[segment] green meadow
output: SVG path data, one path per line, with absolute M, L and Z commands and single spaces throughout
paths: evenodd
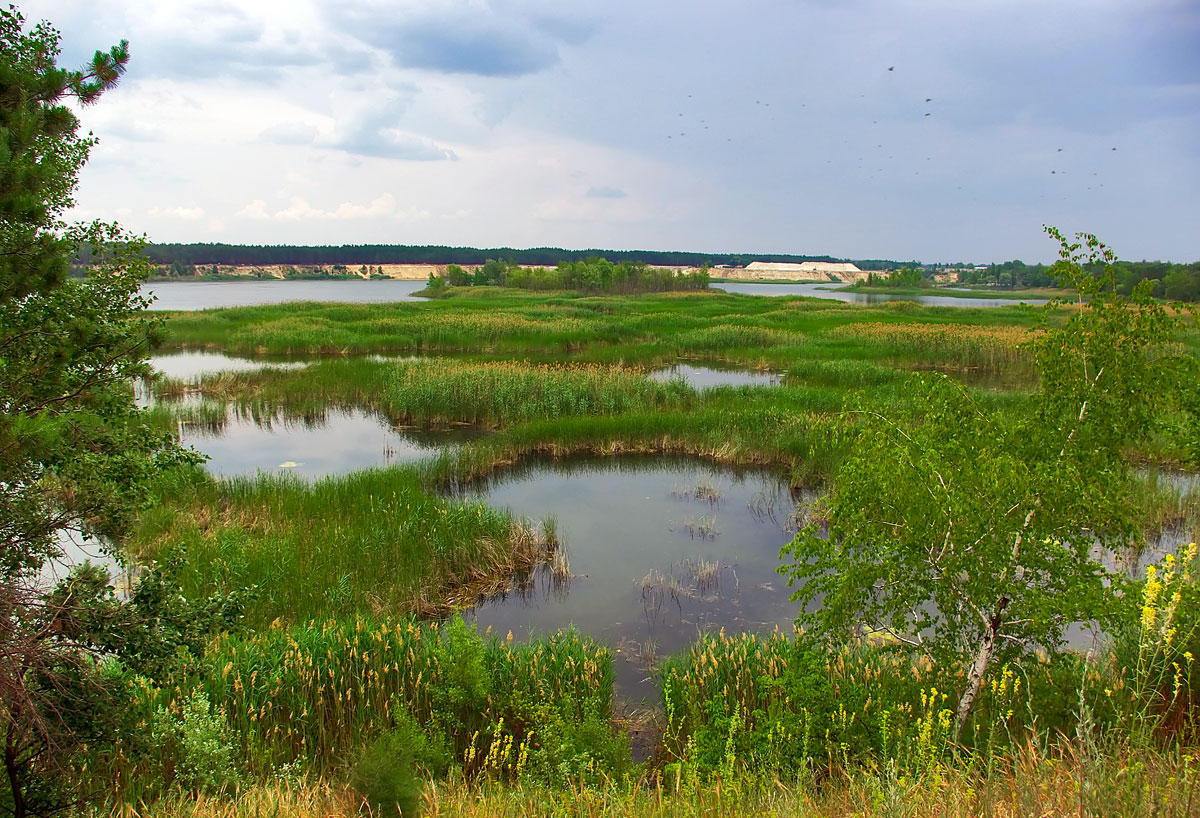
M 1029 340 L 1065 315 L 1021 306 L 982 309 L 921 307 L 905 301 L 866 308 L 822 300 L 697 293 L 614 296 L 539 294 L 478 286 L 425 302 L 367 305 L 306 303 L 167 314 L 163 349 L 301 358 L 307 366 L 209 374 L 188 382 L 162 378 L 151 385 L 164 428 L 182 419 L 220 429 L 228 405 L 249 416 L 313 418 L 332 408 L 362 409 L 398 426 L 440 429 L 473 426 L 483 434 L 423 461 L 306 482 L 285 476 L 213 479 L 200 468 L 178 470 L 163 480 L 125 550 L 140 562 L 173 565 L 182 592 L 191 599 L 246 591 L 241 629 L 223 634 L 170 681 L 130 680 L 157 750 L 121 746 L 88 762 L 109 803 L 143 814 L 214 815 L 329 813 L 368 806 L 452 815 L 729 815 L 750 813 L 887 815 L 1054 814 L 1068 805 L 1087 814 L 1138 795 L 1128 815 L 1196 815 L 1194 651 L 1200 648 L 1195 612 L 1162 593 L 1131 597 L 1125 628 L 1093 659 L 1073 652 L 994 669 L 963 732 L 951 729 L 952 697 L 964 682 L 963 670 L 900 657 L 883 641 L 860 641 L 832 654 L 796 634 L 707 633 L 683 654 L 665 658 L 654 673 L 660 698 L 649 710 L 631 710 L 613 694 L 613 648 L 575 631 L 523 641 L 475 630 L 452 615 L 522 573 L 554 564 L 559 545 L 554 520 L 526 520 L 445 491 L 528 457 L 672 453 L 775 469 L 794 487 L 827 488 L 859 434 L 861 407 L 877 407 L 902 423 L 922 423 L 925 408 L 908 385 L 915 379 L 952 378 L 984 405 L 1014 419 L 1031 410 L 1036 381 Z M 1144 536 L 1182 528 L 1196 538 L 1200 494 L 1158 475 L 1196 465 L 1182 418 L 1127 457 L 1147 470 L 1134 492 Z M 682 361 L 781 374 L 781 385 L 700 387 L 651 373 Z M 1193 600 L 1196 581 L 1174 568 L 1172 589 Z M 199 733 L 221 746 L 219 775 L 197 741 Z M 409 781 L 409 799 L 379 796 L 386 781 Z M 1177 339 L 1186 349 L 1198 349 L 1195 333 Z

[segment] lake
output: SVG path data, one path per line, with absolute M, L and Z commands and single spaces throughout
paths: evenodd
M 181 422 L 181 442 L 208 456 L 205 468 L 212 474 L 225 477 L 252 476 L 259 472 L 292 474 L 305 479 L 315 479 L 365 469 L 415 461 L 436 454 L 444 448 L 481 437 L 485 432 L 467 426 L 437 431 L 394 427 L 377 415 L 358 409 L 331 408 L 317 415 L 305 417 L 290 416 L 284 413 L 257 414 L 226 406 L 216 422 Z
M 693 458 L 661 457 L 624 457 L 599 459 L 533 460 L 498 473 L 461 493 L 538 521 L 551 514 L 569 562 L 570 581 L 558 582 L 546 567 L 515 580 L 507 596 L 483 600 L 469 615 L 481 630 L 516 638 L 553 632 L 572 624 L 614 647 L 618 691 L 636 698 L 654 696 L 653 669 L 657 658 L 685 648 L 707 629 L 767 633 L 777 628 L 790 632 L 798 609 L 777 570 L 780 548 L 793 538 L 797 503 L 783 478 L 767 470 L 730 468 Z
M 142 286 L 141 293 L 156 298 L 151 308 L 157 310 L 187 311 L 226 307 L 263 305 L 298 301 L 364 303 L 379 303 L 422 300 L 412 294 L 427 286 L 424 280 L 284 280 L 253 279 L 245 281 L 151 282 Z
M 378 303 L 426 300 L 412 295 L 425 287 L 426 281 L 378 280 L 252 280 L 243 281 L 188 282 L 184 281 L 154 282 L 143 285 L 142 294 L 156 296 L 151 309 L 188 311 L 224 307 L 249 306 L 301 301 L 356 303 Z M 835 288 L 845 285 L 818 282 L 791 284 L 736 282 L 720 282 L 711 285 L 711 289 L 758 296 L 807 296 L 857 304 L 876 304 L 894 300 L 914 301 L 924 305 L 972 308 L 1012 306 L 1022 302 L 1016 300 L 996 298 L 962 298 L 932 295 L 897 295 L 838 292 Z M 1032 299 L 1023 303 L 1036 305 L 1045 303 L 1045 299 Z
M 814 282 L 793 284 L 746 282 L 715 282 L 710 287 L 732 293 L 766 296 L 804 296 L 834 300 L 861 305 L 878 304 L 890 301 L 912 301 L 923 305 L 974 308 L 1013 306 L 1022 303 L 1037 305 L 1045 304 L 1048 299 L 1031 299 L 1024 301 L 1014 299 L 961 297 L 930 295 L 897 295 L 873 293 L 845 292 L 836 289 L 847 285 L 825 282 Z

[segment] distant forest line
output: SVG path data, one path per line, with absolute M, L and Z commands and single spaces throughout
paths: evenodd
M 192 276 L 205 273 L 208 266 L 297 266 L 313 268 L 309 277 L 320 276 L 330 266 L 337 272 L 367 265 L 398 264 L 460 265 L 477 268 L 494 259 L 515 265 L 553 267 L 602 258 L 611 262 L 683 267 L 743 267 L 753 261 L 792 263 L 807 261 L 853 261 L 861 270 L 890 273 L 905 270 L 920 270 L 927 284 L 931 275 L 955 271 L 960 284 L 1016 289 L 1058 286 L 1049 265 L 1026 264 L 1018 260 L 981 266 L 961 262 L 952 264 L 925 264 L 882 259 L 844 259 L 826 255 L 708 253 L 669 251 L 570 250 L 548 247 L 526 249 L 453 247 L 437 245 L 345 245 L 335 246 L 192 244 L 151 244 L 145 251 L 161 275 Z M 1118 291 L 1128 294 L 1137 282 L 1147 278 L 1154 282 L 1154 296 L 1171 300 L 1200 302 L 1200 261 L 1185 264 L 1162 261 L 1119 261 L 1115 266 Z
M 524 249 L 455 247 L 435 245 L 350 245 L 330 246 L 195 244 L 152 244 L 147 249 L 147 254 L 154 263 L 165 266 L 174 264 L 204 266 L 215 264 L 225 266 L 319 265 L 452 264 L 478 266 L 492 259 L 510 261 L 523 265 L 552 267 L 561 262 L 577 262 L 600 256 L 614 262 L 627 262 L 679 267 L 724 266 L 742 267 L 754 261 L 793 263 L 808 261 L 836 262 L 849 260 L 825 255 L 710 253 L 640 250 L 624 251 L 597 249 L 571 250 L 549 247 Z M 913 262 L 869 260 L 854 260 L 861 269 L 882 270 L 898 269 Z
M 1127 296 L 1138 282 L 1148 279 L 1154 282 L 1152 295 L 1170 300 L 1193 302 L 1200 301 L 1200 261 L 1184 264 L 1160 261 L 1119 261 L 1112 265 L 1117 291 Z M 985 285 L 1006 288 L 1043 287 L 1059 286 L 1048 265 L 1027 265 L 1017 260 L 1000 264 L 993 264 L 983 269 L 969 270 L 959 274 L 959 283 L 971 285 Z

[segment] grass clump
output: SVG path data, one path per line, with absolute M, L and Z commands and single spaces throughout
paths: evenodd
M 660 407 L 685 405 L 695 398 L 695 391 L 680 381 L 656 382 L 635 371 L 616 367 L 595 365 L 575 366 L 501 362 L 473 363 L 430 359 L 397 365 L 392 371 L 381 398 L 391 412 L 406 422 L 431 424 L 457 422 L 492 425 L 572 415 L 618 414 Z
M 398 814 L 407 818 L 419 815 L 423 783 L 414 769 L 413 741 L 416 737 L 411 729 L 399 727 L 385 733 L 364 749 L 351 772 L 350 785 L 370 811 L 380 814 Z
M 548 561 L 555 548 L 534 527 L 481 503 L 451 500 L 429 493 L 413 468 L 368 470 L 307 484 L 291 476 L 262 475 L 217 481 L 198 471 L 178 473 L 162 487 L 163 502 L 145 512 L 127 548 L 142 562 L 179 558 L 183 565 L 179 579 L 186 596 L 200 598 L 219 592 L 250 588 L 255 591 L 246 608 L 246 623 L 261 628 L 275 620 L 298 621 L 367 612 L 436 613 L 474 600 L 477 595 L 507 586 L 510 575 Z
M 359 760 L 365 797 L 409 784 L 405 769 L 419 768 L 421 776 L 442 776 L 453 768 L 469 776 L 513 779 L 530 766 L 546 771 L 577 764 L 610 778 L 622 762 L 623 740 L 612 733 L 612 655 L 608 648 L 571 630 L 523 644 L 484 636 L 457 617 L 444 623 L 409 620 L 355 618 L 267 628 L 254 633 L 218 636 L 185 675 L 157 684 L 141 681 L 136 708 L 148 724 L 161 712 L 188 713 L 192 701 L 212 702 L 205 718 L 216 718 L 234 764 L 259 780 L 272 779 L 298 763 L 304 777 L 339 775 Z M 174 753 L 139 751 L 136 734 L 107 754 L 88 758 L 88 769 L 127 796 L 156 796 L 155 782 L 179 782 Z M 388 760 L 399 743 L 410 749 L 408 756 Z M 610 740 L 602 742 L 597 731 L 601 724 Z M 576 725 L 592 725 L 581 734 L 571 732 Z

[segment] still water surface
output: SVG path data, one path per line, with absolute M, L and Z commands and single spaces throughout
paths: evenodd
M 923 305 L 974 308 L 1013 306 L 1022 303 L 1037 305 L 1046 303 L 1046 299 L 1030 299 L 1026 301 L 998 298 L 970 298 L 930 295 L 899 295 L 837 291 L 843 284 L 817 282 L 789 284 L 735 282 L 717 282 L 710 287 L 732 293 L 766 296 L 804 296 L 834 300 L 855 304 L 876 304 L 892 301 L 912 301 Z
M 784 380 L 778 373 L 753 371 L 735 367 L 724 367 L 709 363 L 702 366 L 690 364 L 678 364 L 651 372 L 649 377 L 662 383 L 680 378 L 695 389 L 704 389 L 723 386 L 780 386 Z
M 141 289 L 142 295 L 152 295 L 156 298 L 150 308 L 158 310 L 199 310 L 212 308 L 259 305 L 301 301 L 359 303 L 376 303 L 423 300 L 412 295 L 427 286 L 424 280 L 338 280 L 322 281 L 249 280 L 245 281 L 184 282 L 157 282 L 144 284 Z
M 485 483 L 467 489 L 467 495 L 536 520 L 552 514 L 569 560 L 571 580 L 561 588 L 545 569 L 515 581 L 509 595 L 482 602 L 470 615 L 480 628 L 504 638 L 510 630 L 515 638 L 554 632 L 571 624 L 615 647 L 618 690 L 635 698 L 652 695 L 653 658 L 682 650 L 706 630 L 769 632 L 777 627 L 790 632 L 798 607 L 777 570 L 780 548 L 793 538 L 796 503 L 783 479 L 765 470 L 733 470 L 696 459 L 656 457 L 536 461 L 498 473 Z
M 246 358 L 232 356 L 221 353 L 202 351 L 189 351 L 152 356 L 148 361 L 156 371 L 169 378 L 185 381 L 194 381 L 205 375 L 215 374 L 221 372 L 236 372 L 257 371 L 267 366 L 290 369 L 303 368 L 308 361 L 293 359 Z
M 247 306 L 300 301 L 359 303 L 376 303 L 425 300 L 412 295 L 425 287 L 426 281 L 342 280 L 320 281 L 250 280 L 229 282 L 157 282 L 143 285 L 141 293 L 157 297 L 151 308 L 161 310 L 198 310 L 222 307 Z M 828 299 L 857 304 L 876 304 L 894 300 L 907 300 L 926 305 L 973 308 L 1011 306 L 1022 302 L 1010 299 L 992 298 L 958 298 L 949 296 L 872 294 L 836 291 L 840 284 L 817 282 L 794 284 L 722 282 L 711 285 L 713 290 L 761 296 L 778 296 L 797 295 Z M 1031 299 L 1023 303 L 1034 305 L 1045 303 L 1045 299 Z
M 436 431 L 394 428 L 381 418 L 359 409 L 330 409 L 316 417 L 258 416 L 231 407 L 226 409 L 225 421 L 217 425 L 184 422 L 181 426 L 182 442 L 207 456 L 206 469 L 216 476 L 252 476 L 258 473 L 290 473 L 306 479 L 315 479 L 370 468 L 415 461 L 438 453 L 443 448 L 482 436 L 482 432 L 468 428 Z

